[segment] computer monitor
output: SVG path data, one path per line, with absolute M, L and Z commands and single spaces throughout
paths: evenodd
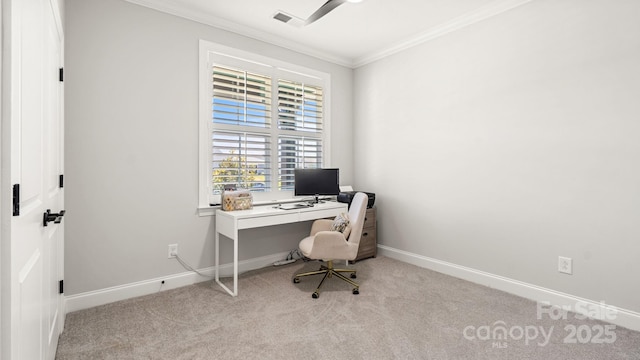
M 294 196 L 315 196 L 315 203 L 318 203 L 318 196 L 323 195 L 338 195 L 340 191 L 339 186 L 339 168 L 319 168 L 315 169 L 294 169 Z

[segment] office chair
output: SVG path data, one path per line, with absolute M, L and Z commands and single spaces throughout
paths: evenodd
M 326 261 L 327 265 L 320 266 L 320 270 L 296 274 L 293 280 L 294 284 L 300 282 L 300 277 L 324 274 L 323 278 L 312 296 L 314 299 L 319 297 L 320 288 L 326 279 L 334 276 L 354 286 L 352 293 L 355 295 L 359 294 L 359 285 L 341 273 L 349 273 L 352 279 L 356 279 L 356 269 L 336 269 L 333 265 L 333 260 L 354 260 L 357 256 L 360 240 L 365 219 L 365 215 L 368 198 L 365 193 L 358 192 L 352 200 L 348 214 L 349 225 L 344 232 L 330 230 L 335 220 L 323 219 L 314 221 L 309 236 L 300 241 L 299 248 L 302 254 L 307 258 Z

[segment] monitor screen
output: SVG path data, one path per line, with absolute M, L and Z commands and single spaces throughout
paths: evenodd
M 300 196 L 334 195 L 339 195 L 339 169 L 335 168 L 322 168 L 318 169 L 294 169 L 294 196 Z

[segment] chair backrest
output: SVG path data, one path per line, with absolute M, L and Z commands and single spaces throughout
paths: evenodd
M 365 193 L 359 192 L 354 195 L 351 203 L 349 211 L 349 218 L 351 226 L 351 231 L 348 240 L 350 244 L 360 245 L 359 244 L 362 233 L 365 219 L 366 212 L 366 208 L 368 201 L 368 197 Z

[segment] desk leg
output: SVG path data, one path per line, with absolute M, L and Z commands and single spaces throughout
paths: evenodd
M 233 296 L 237 296 L 238 292 L 238 234 L 238 230 L 236 230 L 234 236 L 233 243 L 234 241 L 234 261 L 233 259 L 234 274 L 233 279 L 234 277 L 234 287 Z
M 215 281 L 220 284 L 219 279 L 219 233 L 217 230 L 215 233 L 214 251 L 215 251 L 214 261 L 215 273 Z
M 215 268 L 215 281 L 228 293 L 233 296 L 237 296 L 238 292 L 238 231 L 236 230 L 234 234 L 234 238 L 232 240 L 234 244 L 234 249 L 233 272 L 234 270 L 233 279 L 233 292 L 225 285 L 219 280 L 219 241 L 220 235 L 216 230 L 215 237 L 215 258 L 214 262 Z

